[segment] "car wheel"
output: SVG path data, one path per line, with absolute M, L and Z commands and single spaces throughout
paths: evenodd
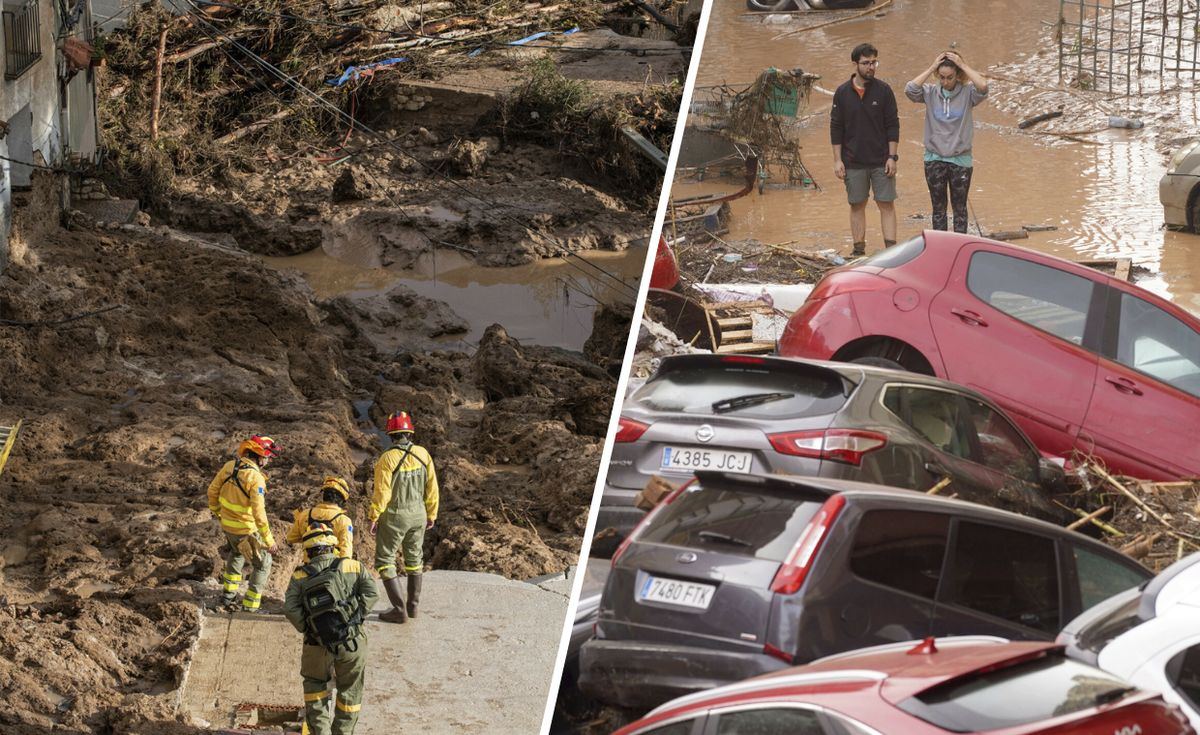
M 797 9 L 797 3 L 793 0 L 747 0 L 747 6 L 749 10 L 761 12 L 782 12 Z
M 1194 192 L 1191 196 L 1191 202 L 1189 208 L 1188 216 L 1189 228 L 1192 233 L 1200 234 L 1200 192 Z
M 885 358 L 872 356 L 866 356 L 853 359 L 851 363 L 884 368 L 902 371 L 906 371 L 906 368 L 898 362 Z

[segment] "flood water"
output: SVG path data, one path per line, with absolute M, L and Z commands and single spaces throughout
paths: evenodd
M 512 337 L 529 343 L 580 350 L 591 332 L 593 315 L 600 301 L 632 300 L 631 292 L 617 286 L 596 268 L 618 275 L 636 289 L 645 261 L 647 249 L 642 245 L 619 252 L 589 252 L 578 258 L 556 258 L 509 268 L 483 268 L 452 251 L 441 250 L 422 257 L 414 268 L 404 270 L 367 265 L 343 250 L 335 257 L 320 249 L 288 258 L 264 258 L 274 268 L 299 270 L 321 300 L 343 295 L 358 299 L 383 293 L 401 283 L 422 296 L 443 301 L 471 325 L 469 333 L 442 338 L 448 348 L 472 348 L 489 325 L 499 322 Z
M 974 170 L 970 200 L 973 211 L 970 231 L 975 233 L 977 220 L 985 233 L 1018 229 L 1023 225 L 1055 225 L 1055 231 L 1034 233 L 1014 243 L 1071 259 L 1128 257 L 1153 273 L 1137 283 L 1200 314 L 1200 236 L 1163 230 L 1157 183 L 1166 168 L 1171 143 L 1156 133 L 1152 119 L 1143 130 L 1104 130 L 1090 145 L 1016 130 L 1017 117 L 1003 110 L 1001 95 L 1032 94 L 1030 87 L 992 82 L 992 97 L 975 109 Z M 747 15 L 740 0 L 720 0 L 714 4 L 697 80 L 696 100 L 703 99 L 704 87 L 726 83 L 737 89 L 748 87 L 766 67 L 796 68 L 822 75 L 818 85 L 830 91 L 849 78 L 854 68 L 848 54 L 864 40 L 879 48 L 878 78 L 888 83 L 897 94 L 901 123 L 897 213 L 901 239 L 916 234 L 928 224 L 929 200 L 921 163 L 924 107 L 903 97 L 903 86 L 953 43 L 971 66 L 982 73 L 1004 64 L 1005 75 L 1024 72 L 1020 79 L 1037 76 L 1042 84 L 1057 84 L 1057 48 L 1047 28 L 1057 17 L 1059 2 L 1042 0 L 896 0 L 877 17 L 870 15 L 772 41 L 781 33 L 813 23 L 812 17 L 775 24 Z M 848 208 L 842 183 L 835 178 L 828 132 L 830 97 L 814 90 L 800 133 L 804 162 L 822 190 L 769 190 L 733 202 L 729 237 L 774 242 L 798 241 L 803 247 L 850 250 Z M 1182 129 L 1197 130 L 1196 93 L 1155 97 L 1160 119 L 1174 118 Z M 675 197 L 735 188 L 726 183 L 676 183 Z M 868 205 L 868 250 L 882 246 L 877 209 Z M 1106 128 L 1106 117 L 1098 106 L 1093 129 Z M 1121 100 L 1106 100 L 1105 105 L 1120 107 Z

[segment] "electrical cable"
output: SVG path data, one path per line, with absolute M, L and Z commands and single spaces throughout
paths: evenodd
M 484 198 L 427 163 L 416 158 L 390 139 L 351 116 L 252 51 L 211 23 L 205 18 L 193 0 L 185 0 L 193 9 L 183 13 L 193 17 L 211 39 L 218 40 L 215 36 L 223 38 L 229 46 L 239 50 L 273 77 L 332 111 L 335 115 L 360 131 L 384 143 L 406 158 L 416 163 L 429 173 L 484 205 L 495 208 L 517 208 L 540 213 L 536 210 L 518 206 L 503 204 Z M 572 252 L 565 250 L 543 233 L 529 228 L 526 224 L 516 218 L 498 211 L 498 215 L 525 229 L 532 236 L 543 240 L 556 250 L 558 255 L 582 272 L 586 271 L 567 257 L 577 260 L 636 296 L 638 289 L 619 276 Z M 181 10 L 174 0 L 168 0 L 176 10 Z M 238 63 L 242 70 L 246 68 Z

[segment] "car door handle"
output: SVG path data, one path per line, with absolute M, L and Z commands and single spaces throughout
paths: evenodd
M 924 466 L 926 471 L 934 475 L 945 476 L 952 476 L 949 470 L 940 464 L 935 462 L 926 462 Z
M 1135 383 L 1127 378 L 1108 376 L 1104 380 L 1111 384 L 1119 391 L 1128 394 L 1139 396 L 1143 395 L 1143 391 L 1137 387 Z
M 988 323 L 977 313 L 969 310 L 956 308 L 950 308 L 951 313 L 958 317 L 963 322 L 973 326 L 987 327 Z

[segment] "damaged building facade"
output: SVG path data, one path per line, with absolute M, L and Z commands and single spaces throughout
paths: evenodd
M 3 79 L 0 83 L 0 271 L 8 264 L 15 208 L 27 203 L 22 193 L 29 190 L 36 166 L 61 167 L 65 162 L 91 160 L 97 152 L 97 136 L 91 14 L 89 0 L 3 0 L 0 45 L 3 51 Z M 70 190 L 64 179 L 62 193 L 65 202 Z

